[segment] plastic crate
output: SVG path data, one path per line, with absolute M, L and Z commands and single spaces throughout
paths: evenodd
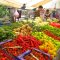
M 42 51 L 42 50 L 39 50 L 40 49 L 32 48 L 31 50 L 27 50 L 27 51 L 25 51 L 24 53 L 22 51 L 23 48 L 5 48 L 5 44 L 7 44 L 8 41 L 8 45 L 9 43 L 12 43 L 12 40 L 8 40 L 0 43 L 0 47 L 2 49 L 3 48 L 3 51 L 7 54 L 7 56 L 10 56 L 13 60 L 41 60 L 41 58 L 40 57 L 44 57 L 44 60 L 52 60 L 50 59 L 50 55 Z M 48 59 L 46 59 L 47 57 Z M 14 51 L 12 52 L 12 51 Z M 16 43 L 16 42 L 15 43 Z M 15 45 L 14 45 L 15 46 Z M 14 50 L 13 50 L 14 49 Z M 11 60 L 11 59 L 10 60 Z
M 46 58 L 48 58 L 48 60 L 52 60 L 50 59 L 50 55 L 42 51 L 35 48 L 33 48 L 33 50 L 29 50 L 25 52 L 22 55 L 20 55 L 18 57 L 20 60 L 47 60 Z M 43 55 L 44 59 L 39 58 L 42 57 L 41 55 Z M 37 56 L 37 54 L 41 56 Z M 38 53 L 36 54 L 36 53 Z M 46 57 L 45 57 L 46 56 Z
M 2 45 L 6 43 L 13 41 L 11 40 L 6 40 L 2 42 L 0 42 L 0 60 L 20 60 L 20 59 L 13 55 L 8 52 Z

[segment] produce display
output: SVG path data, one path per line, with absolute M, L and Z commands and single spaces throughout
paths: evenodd
M 28 60 L 48 60 L 48 59 L 52 60 L 51 56 L 50 58 L 44 54 L 41 53 L 35 50 L 32 50 L 32 51 L 29 55 L 25 56 L 25 59 Z
M 47 30 L 51 32 L 55 35 L 60 37 L 60 29 L 59 28 L 55 28 L 55 27 L 48 25 L 44 25 L 46 26 L 41 26 L 41 30 Z
M 57 51 L 59 50 L 60 46 L 60 28 L 56 28 L 56 27 L 50 25 L 50 23 L 58 22 L 55 20 L 57 19 L 53 19 L 53 21 L 50 19 L 49 19 L 45 22 L 44 23 L 40 17 L 36 17 L 33 21 L 33 19 L 23 20 L 19 22 L 12 23 L 7 26 L 8 25 L 2 25 L 0 28 L 0 41 L 11 39 L 12 39 L 12 41 L 5 43 L 1 45 L 5 50 L 6 48 L 6 50 L 8 53 L 13 55 L 16 56 L 20 55 L 28 50 L 31 50 L 32 52 L 32 54 L 30 54 L 24 57 L 26 60 L 37 60 L 35 59 L 40 60 L 48 60 L 47 56 L 45 56 L 42 54 L 38 52 L 34 51 L 33 52 L 33 48 L 35 48 L 44 52 L 45 53 L 49 54 L 51 59 L 49 60 L 53 60 L 53 57 L 54 59 L 57 55 Z M 1 56 L 0 60 L 5 60 L 3 59 L 8 60 L 8 56 L 4 55 L 4 51 L 3 53 L 1 49 L 0 53 L 1 51 L 0 58 Z M 52 21 L 49 21 L 50 20 Z
M 60 23 L 52 22 L 49 24 L 54 27 L 60 28 Z
M 29 34 L 30 35 L 32 31 L 32 28 L 27 24 L 25 25 L 22 26 L 22 27 L 14 29 L 14 31 L 13 32 L 17 35 L 21 34 L 22 35 L 28 35 Z
M 47 21 L 50 22 L 58 22 L 58 19 L 54 18 L 52 19 L 48 18 Z
M 0 41 L 2 41 L 7 39 L 11 39 L 15 36 L 14 35 L 13 31 L 6 29 L 0 27 Z
M 0 48 L 0 60 L 15 60 L 13 59 L 9 56 L 2 50 Z
M 49 24 L 49 22 L 43 22 L 43 21 L 40 17 L 36 17 L 34 21 L 34 23 L 38 26 L 43 26 Z
M 46 33 L 40 32 L 33 32 L 32 35 L 38 39 L 39 41 L 39 39 L 44 42 L 47 41 L 47 42 L 50 41 L 55 45 L 55 48 L 56 46 L 58 50 L 60 47 L 60 42 L 59 41 L 52 38 L 45 34 Z
M 35 47 L 35 48 L 39 48 L 39 45 L 41 45 L 42 43 L 41 41 L 38 41 L 37 39 L 32 36 L 22 36 L 22 35 L 17 36 L 12 42 L 9 42 L 2 45 L 3 47 L 6 47 L 9 53 L 11 53 L 16 56 L 19 55 L 20 53 L 25 52 L 26 50 L 31 49 Z M 8 47 L 15 47 L 15 46 L 18 46 L 17 48 L 12 48 L 12 49 L 9 49 Z M 16 49 L 19 48 L 20 45 L 20 49 Z M 17 50 L 18 50 L 18 53 Z M 22 51 L 19 51 L 22 50 Z M 22 48 L 22 49 L 21 49 Z
M 55 40 L 59 40 L 60 42 L 60 37 L 59 37 L 55 35 L 51 32 L 47 30 L 45 30 L 44 33 L 49 36 L 55 39 Z
M 50 42 L 46 42 L 44 43 L 40 46 L 39 47 L 40 49 L 50 54 L 52 54 L 50 55 L 54 58 L 56 55 L 56 50 L 58 49 L 56 49 L 54 44 L 53 43 L 49 41 Z
M 31 34 L 36 37 L 36 38 L 41 40 L 43 43 L 43 44 L 38 47 L 43 50 L 44 51 L 45 51 L 50 54 L 51 54 L 52 57 L 56 56 L 56 52 L 60 47 L 60 42 L 56 40 L 55 40 L 52 38 L 48 36 L 42 32 L 36 32 Z M 52 47 L 51 48 L 51 46 L 52 46 Z

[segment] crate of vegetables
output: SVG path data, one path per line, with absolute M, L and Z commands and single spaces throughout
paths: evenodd
M 9 53 L 5 47 L 4 48 L 4 44 L 6 44 L 10 42 L 12 42 L 11 38 L 10 40 L 6 40 L 2 42 L 0 42 L 0 60 L 19 60 L 17 57 Z
M 34 48 L 31 49 L 33 50 L 28 50 L 22 54 L 18 56 L 19 59 L 24 60 L 52 60 L 50 55 L 46 53 L 41 50 Z
M 8 40 L 0 43 L 0 46 L 3 47 L 3 51 L 9 55 L 7 56 L 9 56 L 13 58 L 15 59 L 13 60 L 25 60 L 23 59 L 28 60 L 38 60 L 36 59 L 41 60 L 50 60 L 48 59 L 52 60 L 50 59 L 50 55 L 46 53 L 42 52 L 44 51 L 38 50 L 39 45 L 43 44 L 42 43 L 41 41 L 36 40 L 36 38 L 32 36 L 22 36 L 20 35 L 13 40 Z M 27 54 L 26 51 L 28 50 L 29 50 Z M 10 60 L 12 60 L 11 58 Z M 28 54 L 29 54 L 29 55 L 28 56 Z
M 0 50 L 0 60 L 14 60 L 14 58 L 10 57 L 6 52 L 1 49 Z

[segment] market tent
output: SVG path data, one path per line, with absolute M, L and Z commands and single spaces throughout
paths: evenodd
M 32 7 L 38 7 L 40 5 L 44 5 L 52 0 L 42 0 L 42 1 L 37 3 L 37 4 L 32 5 Z
M 54 5 L 56 3 L 57 0 L 0 0 L 0 4 L 6 5 L 6 6 L 17 7 L 17 8 L 20 8 L 25 3 L 26 4 L 27 8 L 32 9 L 32 8 L 35 8 L 38 7 L 39 5 L 43 5 L 44 6 L 44 8 L 54 8 Z M 54 4 L 53 4 L 54 3 Z
M 22 4 L 21 3 L 19 4 L 15 2 L 12 0 L 0 0 L 0 4 L 5 5 L 10 7 L 14 7 L 17 8 L 21 7 Z

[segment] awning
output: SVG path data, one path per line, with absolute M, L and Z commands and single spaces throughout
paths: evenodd
M 33 7 L 37 7 L 41 5 L 45 5 L 47 3 L 51 1 L 52 0 L 42 0 L 42 1 L 37 3 L 31 6 Z
M 53 4 L 53 8 L 54 7 L 54 3 L 55 4 L 57 0 L 0 0 L 0 4 L 1 4 L 12 7 L 19 8 L 25 3 L 28 9 L 29 7 L 34 8 L 35 8 L 41 5 L 42 5 L 46 8 L 47 6 L 47 8 L 51 8 Z M 51 5 L 51 6 L 50 7 L 50 5 Z
M 11 7 L 20 8 L 22 4 L 21 3 L 19 4 L 15 2 L 8 0 L 0 0 L 0 4 L 5 5 Z

